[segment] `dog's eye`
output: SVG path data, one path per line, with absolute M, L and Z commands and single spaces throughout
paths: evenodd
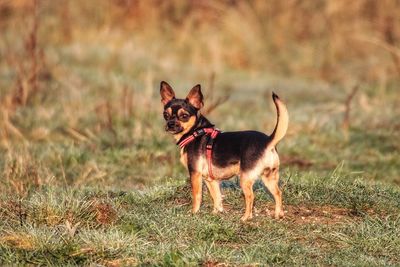
M 163 115 L 165 120 L 168 120 L 170 118 L 170 114 L 168 112 L 164 112 Z
M 191 117 L 187 114 L 183 114 L 179 116 L 179 119 L 184 120 L 188 120 L 189 117 Z

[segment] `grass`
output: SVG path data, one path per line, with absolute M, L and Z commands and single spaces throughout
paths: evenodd
M 272 212 L 273 205 L 270 197 L 261 186 L 257 184 L 256 203 L 256 218 L 247 223 L 239 223 L 243 204 L 241 192 L 233 181 L 224 184 L 225 204 L 227 212 L 221 215 L 209 214 L 213 207 L 207 193 L 200 215 L 190 215 L 190 189 L 184 179 L 167 183 L 140 191 L 105 191 L 99 188 L 71 189 L 48 187 L 38 190 L 23 200 L 13 197 L 3 197 L 1 208 L 2 221 L 0 225 L 3 234 L 0 240 L 0 260 L 4 263 L 26 263 L 59 265 L 96 263 L 110 265 L 114 263 L 164 265 L 193 265 L 215 263 L 237 264 L 334 265 L 397 265 L 400 240 L 399 229 L 400 191 L 392 188 L 368 185 L 360 180 L 352 182 L 342 179 L 336 174 L 320 179 L 312 174 L 293 177 L 293 181 L 285 185 L 284 196 L 287 210 L 286 219 L 277 221 L 264 208 Z
M 138 15 L 137 25 L 130 29 L 128 19 L 117 12 L 125 9 L 106 2 L 94 7 L 89 4 L 74 5 L 63 2 L 60 6 L 38 1 L 38 29 L 31 29 L 29 9 L 4 9 L 10 2 L 0 3 L 0 28 L 6 33 L 0 43 L 0 264 L 65 265 L 103 265 L 107 266 L 146 265 L 184 266 L 191 265 L 335 265 L 339 266 L 400 265 L 400 162 L 398 137 L 400 133 L 398 79 L 386 51 L 378 51 L 369 47 L 359 51 L 354 46 L 347 65 L 340 61 L 342 42 L 337 41 L 320 60 L 330 59 L 317 71 L 313 60 L 303 59 L 317 47 L 345 29 L 348 36 L 346 19 L 330 18 L 335 28 L 328 32 L 318 28 L 310 30 L 310 40 L 296 43 L 298 29 L 261 34 L 257 31 L 292 26 L 278 15 L 276 23 L 254 21 L 253 12 L 262 14 L 268 6 L 259 1 L 259 9 L 252 10 L 249 3 L 226 9 L 216 24 L 206 21 L 198 28 L 195 13 L 183 19 L 185 5 L 175 3 L 177 20 L 185 27 L 177 27 L 171 18 L 164 24 L 158 18 L 168 10 L 168 4 L 154 10 L 144 4 L 145 18 Z M 198 216 L 190 214 L 190 190 L 186 171 L 179 162 L 179 153 L 171 137 L 164 132 L 158 90 L 160 80 L 167 80 L 182 98 L 195 83 L 202 83 L 206 108 L 222 99 L 229 98 L 206 116 L 223 131 L 252 129 L 270 133 L 275 123 L 275 113 L 270 92 L 275 91 L 287 104 L 290 114 L 290 127 L 287 135 L 278 148 L 282 161 L 281 180 L 284 196 L 285 220 L 273 220 L 273 199 L 260 183 L 256 184 L 255 219 L 245 223 L 238 221 L 244 210 L 243 197 L 236 178 L 223 182 L 225 213 L 213 216 L 209 195 L 204 188 L 204 203 Z M 360 87 L 351 103 L 349 130 L 342 127 L 346 103 L 353 82 Z M 350 80 L 346 70 L 359 69 L 368 77 L 354 75 Z M 357 67 L 361 58 L 364 67 L 365 55 L 371 58 L 365 68 Z M 308 14 L 312 5 L 292 11 Z M 237 41 L 237 33 L 245 33 L 249 39 Z M 330 78 L 320 78 L 323 72 L 329 72 Z M 124 26 L 116 27 L 119 15 Z M 270 9 L 269 14 L 282 12 Z M 337 71 L 344 64 L 345 70 Z
M 364 109 L 358 97 L 354 104 L 349 139 L 345 139 L 340 126 L 344 93 L 320 92 L 314 100 L 310 99 L 317 91 L 311 82 L 308 89 L 275 80 L 243 78 L 244 87 L 232 89 L 231 98 L 208 116 L 223 130 L 257 129 L 266 132 L 273 127 L 274 115 L 268 91 L 260 87 L 260 83 L 268 87 L 275 87 L 288 104 L 291 116 L 291 126 L 287 137 L 278 147 L 283 160 L 281 172 L 286 218 L 279 221 L 272 219 L 273 203 L 268 193 L 257 183 L 256 217 L 248 223 L 241 223 L 239 219 L 243 211 L 243 197 L 235 179 L 224 183 L 225 208 L 229 211 L 221 215 L 210 215 L 211 203 L 207 193 L 199 215 L 190 215 L 190 192 L 186 172 L 178 161 L 179 155 L 172 139 L 163 132 L 159 103 L 155 93 L 150 98 L 138 90 L 133 90 L 137 103 L 148 101 L 149 106 L 137 104 L 131 117 L 124 117 L 120 97 L 124 91 L 118 86 L 112 88 L 118 93 L 109 100 L 112 106 L 110 124 L 106 107 L 96 114 L 96 86 L 85 82 L 89 89 L 68 92 L 79 96 L 72 107 L 67 95 L 54 102 L 57 96 L 48 91 L 48 100 L 17 109 L 12 122 L 22 131 L 25 141 L 11 135 L 4 139 L 0 161 L 1 170 L 0 235 L 0 260 L 1 264 L 81 265 L 100 264 L 108 266 L 139 265 L 215 265 L 221 263 L 232 265 L 246 264 L 295 265 L 400 265 L 399 213 L 400 207 L 398 141 L 399 126 L 395 120 L 399 113 L 390 106 L 398 100 L 396 92 L 368 96 L 372 110 Z M 230 79 L 227 73 L 218 84 Z M 79 111 L 87 105 L 86 112 Z

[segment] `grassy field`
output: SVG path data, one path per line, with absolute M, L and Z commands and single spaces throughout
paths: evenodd
M 287 212 L 285 220 L 275 221 L 265 208 L 273 211 L 271 199 L 260 185 L 257 190 L 256 217 L 248 223 L 239 223 L 243 210 L 242 194 L 234 182 L 224 184 L 226 214 L 211 216 L 212 204 L 207 196 L 202 212 L 194 216 L 190 214 L 190 189 L 184 179 L 178 182 L 164 182 L 160 185 L 142 190 L 105 190 L 90 188 L 71 189 L 48 187 L 36 191 L 23 200 L 8 198 L 2 202 L 2 216 L 1 259 L 3 263 L 63 264 L 80 264 L 97 263 L 111 266 L 144 264 L 159 265 L 194 265 L 235 264 L 332 265 L 399 265 L 400 226 L 399 205 L 400 191 L 389 187 L 367 185 L 359 179 L 350 181 L 338 173 L 322 177 L 308 174 L 295 176 L 292 181 L 284 185 L 285 207 Z
M 272 265 L 400 266 L 400 109 L 399 78 L 395 74 L 392 59 L 381 51 L 369 53 L 368 70 L 361 69 L 359 54 L 351 51 L 348 65 L 334 57 L 339 63 L 329 67 L 335 75 L 328 77 L 309 69 L 304 57 L 311 46 L 291 47 L 273 57 L 272 41 L 280 40 L 278 35 L 264 43 L 260 41 L 258 32 L 250 32 L 252 15 L 244 12 L 242 25 L 236 21 L 245 7 L 228 10 L 220 27 L 227 27 L 220 39 L 212 37 L 216 32 L 205 22 L 197 30 L 193 13 L 178 31 L 174 21 L 167 23 L 164 29 L 158 29 L 157 12 L 149 8 L 146 24 L 139 20 L 131 27 L 115 27 L 115 16 L 122 16 L 114 6 L 63 3 L 66 10 L 41 1 L 35 20 L 30 7 L 8 7 L 9 1 L 0 2 L 0 29 L 4 32 L 0 46 L 0 264 L 67 265 L 85 265 L 96 264 L 108 266 L 151 265 L 179 266 Z M 261 183 L 256 184 L 255 218 L 245 223 L 239 222 L 244 209 L 244 200 L 236 177 L 222 184 L 226 213 L 212 216 L 212 202 L 204 187 L 204 202 L 199 215 L 190 214 L 191 199 L 187 173 L 179 162 L 179 152 L 172 139 L 163 129 L 162 109 L 158 93 L 160 80 L 167 80 L 182 98 L 198 82 L 204 87 L 206 116 L 223 131 L 252 129 L 271 133 L 276 117 L 270 93 L 274 91 L 286 102 L 290 115 L 289 132 L 278 148 L 282 159 L 281 178 L 286 216 L 282 221 L 273 219 L 273 200 Z M 229 29 L 246 34 L 250 44 L 234 43 L 235 35 Z M 189 32 L 196 28 L 199 39 L 191 40 Z M 382 61 L 382 69 L 372 64 L 376 58 Z M 267 48 L 269 56 L 257 56 Z M 177 7 L 174 16 L 183 20 Z M 352 68 L 357 69 L 352 76 L 347 74 Z M 347 68 L 336 72 L 343 63 Z M 277 18 L 281 26 L 286 24 Z M 200 50 L 206 44 L 206 52 Z M 280 67 L 274 72 L 274 64 Z

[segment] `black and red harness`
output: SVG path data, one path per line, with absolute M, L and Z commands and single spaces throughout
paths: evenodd
M 209 136 L 207 141 L 206 148 L 206 155 L 208 167 L 209 177 L 210 179 L 214 179 L 214 176 L 212 170 L 212 151 L 214 143 L 214 141 L 217 136 L 221 131 L 220 130 L 213 127 L 209 127 L 211 128 L 202 128 L 197 130 L 191 135 L 182 140 L 180 140 L 177 144 L 180 148 L 184 148 L 186 145 L 190 143 L 198 137 L 200 137 L 204 135 L 208 135 Z

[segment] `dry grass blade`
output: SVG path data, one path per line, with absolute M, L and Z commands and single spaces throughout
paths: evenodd
M 9 117 L 9 111 L 5 108 L 3 108 L 1 109 L 2 115 L 0 119 L 0 127 L 2 124 L 2 127 L 5 131 L 6 134 L 16 137 L 21 140 L 25 142 L 27 145 L 27 141 L 24 136 L 19 129 L 15 126 L 13 124 L 10 120 Z
M 219 97 L 210 101 L 212 102 L 208 104 L 205 108 L 203 112 L 206 115 L 210 114 L 213 111 L 218 107 L 226 102 L 230 97 L 227 93 L 226 95 Z
M 398 47 L 397 48 L 393 42 L 386 42 L 376 38 L 373 38 L 365 36 L 355 36 L 354 39 L 368 43 L 372 44 L 381 48 L 382 48 L 390 53 L 399 76 L 400 76 L 400 50 Z
M 67 229 L 68 234 L 70 237 L 74 237 L 75 234 L 78 228 L 78 226 L 82 223 L 80 222 L 75 223 L 77 224 L 73 224 L 68 220 L 66 220 L 65 225 L 66 231 Z
M 32 17 L 31 26 L 31 31 L 26 39 L 23 54 L 28 60 L 23 59 L 10 55 L 8 61 L 11 67 L 15 66 L 18 74 L 16 78 L 16 88 L 12 94 L 13 103 L 18 106 L 19 105 L 25 106 L 39 91 L 39 72 L 44 70 L 45 63 L 43 50 L 39 45 L 39 28 L 40 24 L 39 9 L 39 0 L 33 0 L 30 11 Z
M 206 105 L 203 111 L 204 116 L 205 115 L 209 114 L 221 105 L 225 103 L 230 97 L 230 89 L 225 92 L 224 95 L 216 97 L 215 94 L 215 86 L 216 74 L 217 73 L 213 72 L 209 75 L 208 87 L 205 93 L 207 99 L 206 100 Z
M 350 122 L 350 118 L 351 104 L 353 99 L 357 92 L 359 88 L 358 84 L 357 86 L 354 86 L 352 90 L 348 95 L 345 102 L 345 108 L 342 125 L 342 129 L 346 140 L 348 140 L 349 134 Z
M 70 127 L 66 128 L 65 130 L 71 137 L 80 142 L 87 142 L 89 140 L 85 135 L 81 133 L 77 130 Z

